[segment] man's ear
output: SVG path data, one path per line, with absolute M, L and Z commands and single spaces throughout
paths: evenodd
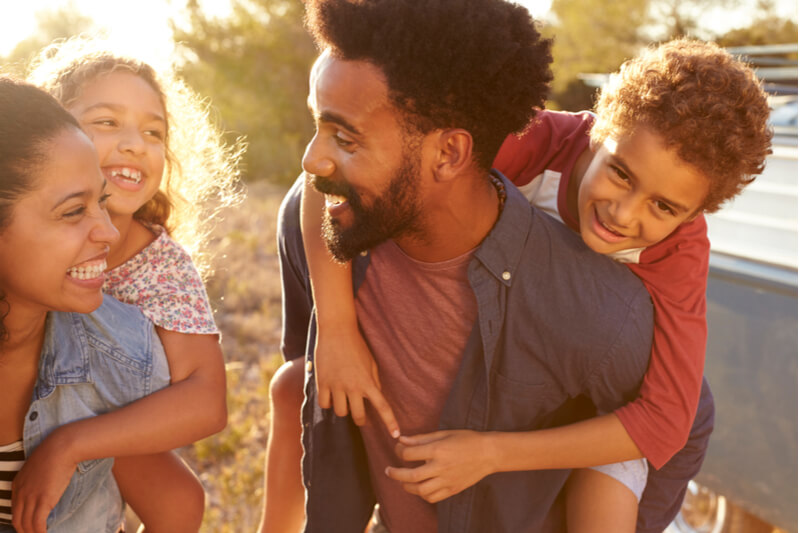
M 448 181 L 461 175 L 473 165 L 473 140 L 471 134 L 464 129 L 454 128 L 450 129 L 439 130 L 436 139 L 436 158 L 434 162 L 434 176 L 437 181 Z

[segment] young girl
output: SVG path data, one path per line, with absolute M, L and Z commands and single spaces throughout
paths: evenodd
M 705 339 L 705 288 L 709 250 L 702 211 L 712 212 L 758 174 L 769 151 L 768 108 L 765 95 L 751 70 L 714 45 L 678 40 L 646 52 L 624 66 L 604 90 L 597 108 L 597 123 L 592 129 L 593 116 L 543 112 L 522 136 L 507 139 L 494 165 L 516 183 L 533 203 L 580 233 L 588 247 L 628 263 L 650 291 L 655 311 L 653 354 L 638 400 L 625 407 L 587 422 L 532 435 L 540 440 L 541 468 L 569 468 L 628 461 L 599 468 L 575 470 L 568 486 L 568 513 L 570 531 L 634 531 L 638 503 L 647 475 L 646 457 L 658 469 L 683 447 L 693 420 L 701 385 Z M 348 272 L 332 263 L 318 238 L 321 203 L 313 189 L 305 187 L 303 225 L 318 322 L 318 342 L 315 357 L 320 406 L 333 408 L 338 415 L 352 414 L 356 424 L 364 422 L 364 398 L 368 399 L 393 435 L 400 429 L 381 393 L 376 368 L 358 328 Z M 281 520 L 296 522 L 298 518 L 276 510 L 268 498 L 279 492 L 285 510 L 303 509 L 293 478 L 278 482 L 268 472 L 275 461 L 299 455 L 296 440 L 281 447 L 271 438 L 268 448 L 266 522 Z M 302 367 L 290 361 L 273 387 L 274 417 L 287 416 L 285 427 L 290 429 L 288 413 L 298 407 Z M 431 436 L 400 437 L 406 448 L 423 445 Z M 390 469 L 389 477 L 406 480 L 404 469 Z M 565 453 L 564 442 L 578 443 Z M 290 498 L 301 505 L 286 503 Z
M 103 296 L 101 290 L 109 251 L 119 237 L 104 208 L 108 197 L 106 180 L 98 168 L 96 150 L 75 119 L 53 98 L 34 86 L 0 77 L 0 247 L 0 387 L 4 392 L 0 411 L 0 533 L 66 533 L 85 531 L 116 533 L 123 517 L 122 501 L 111 474 L 112 456 L 153 452 L 173 446 L 173 438 L 159 436 L 174 419 L 137 400 L 169 384 L 167 361 L 151 323 L 134 307 Z
M 75 117 L 95 144 L 110 194 L 108 210 L 121 238 L 109 252 L 105 292 L 124 302 L 136 305 L 154 324 L 168 357 L 172 385 L 147 401 L 174 419 L 167 432 L 173 447 L 185 445 L 222 429 L 226 422 L 225 376 L 223 358 L 213 317 L 202 280 L 187 250 L 197 254 L 206 236 L 206 224 L 214 214 L 207 201 L 216 196 L 215 209 L 233 200 L 238 152 L 221 144 L 219 133 L 209 125 L 206 112 L 188 88 L 169 76 L 160 78 L 150 66 L 135 59 L 114 55 L 98 42 L 76 39 L 46 48 L 34 64 L 29 78 L 55 96 Z M 202 520 L 205 494 L 192 472 L 172 452 L 152 455 L 116 458 L 114 474 L 123 495 L 149 531 L 197 531 Z M 170 236 L 179 238 L 186 251 Z

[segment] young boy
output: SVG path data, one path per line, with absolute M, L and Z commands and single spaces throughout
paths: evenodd
M 569 531 L 635 531 L 638 502 L 647 476 L 647 460 L 658 469 L 685 445 L 697 406 L 702 378 L 706 337 L 705 295 L 709 248 L 703 212 L 713 212 L 735 195 L 762 170 L 772 137 L 766 123 L 769 109 L 764 92 L 750 69 L 713 44 L 678 39 L 649 50 L 623 65 L 602 92 L 594 115 L 540 112 L 523 135 L 508 137 L 494 164 L 537 206 L 576 230 L 591 249 L 627 263 L 649 290 L 654 306 L 654 338 L 650 365 L 637 399 L 613 413 L 602 414 L 588 424 L 578 424 L 544 431 L 561 432 L 580 444 L 573 450 L 553 449 L 549 468 L 576 468 L 567 487 L 567 514 Z M 321 200 L 306 186 L 303 226 L 319 324 L 316 363 L 320 406 L 333 407 L 340 417 L 350 412 L 358 425 L 365 421 L 363 398 L 369 399 L 392 435 L 401 432 L 391 408 L 381 395 L 377 371 L 358 329 L 348 272 L 330 261 L 318 237 Z M 425 435 L 399 438 L 405 448 L 425 445 Z M 299 433 L 293 442 L 270 440 L 275 447 L 299 448 Z M 292 404 L 299 405 L 302 390 L 298 383 L 288 388 L 297 392 Z M 286 401 L 283 413 L 295 410 Z M 281 416 L 279 404 L 272 416 Z

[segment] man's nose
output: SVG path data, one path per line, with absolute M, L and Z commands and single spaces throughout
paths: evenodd
M 302 166 L 305 171 L 310 174 L 326 177 L 331 175 L 335 169 L 335 164 L 331 157 L 326 152 L 319 138 L 319 134 L 315 134 L 311 141 L 307 145 L 302 161 Z

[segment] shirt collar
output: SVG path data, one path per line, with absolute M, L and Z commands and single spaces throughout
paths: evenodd
M 506 198 L 504 207 L 495 225 L 476 251 L 475 256 L 484 266 L 493 275 L 502 283 L 509 287 L 516 273 L 525 241 L 527 240 L 532 216 L 531 207 L 529 203 L 513 184 L 497 170 L 492 169 L 492 173 L 501 179 L 506 189 Z

